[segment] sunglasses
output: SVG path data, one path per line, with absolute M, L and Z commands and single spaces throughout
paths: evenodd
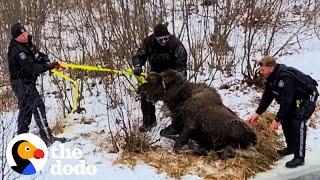
M 169 40 L 169 36 L 165 36 L 161 37 L 156 37 L 156 40 L 160 42 L 163 41 L 168 41 Z

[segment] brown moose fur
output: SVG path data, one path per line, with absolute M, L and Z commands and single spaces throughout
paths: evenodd
M 149 74 L 147 80 L 149 82 L 141 86 L 141 93 L 147 96 L 148 99 L 154 101 L 162 100 L 170 109 L 172 116 L 172 127 L 178 131 L 178 136 L 174 145 L 174 151 L 177 152 L 191 139 L 198 141 L 200 148 L 203 148 L 213 150 L 220 150 L 230 146 L 234 148 L 245 148 L 256 143 L 256 135 L 235 113 L 225 106 L 222 103 L 220 96 L 214 88 L 210 87 L 203 83 L 192 83 L 185 80 L 178 71 L 168 70 L 160 74 L 152 72 Z

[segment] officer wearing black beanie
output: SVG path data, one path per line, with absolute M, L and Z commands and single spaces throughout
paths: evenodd
M 57 138 L 53 136 L 51 130 L 48 125 L 46 117 L 45 105 L 36 87 L 36 82 L 39 75 L 54 68 L 58 69 L 61 68 L 58 62 L 50 63 L 47 55 L 39 51 L 33 44 L 31 38 L 32 38 L 21 23 L 17 23 L 12 26 L 11 31 L 12 38 L 8 50 L 8 59 L 10 79 L 13 91 L 18 100 L 19 108 L 18 123 L 17 134 L 27 133 L 29 130 L 29 126 L 33 115 L 37 125 L 39 128 L 40 137 L 44 140 L 47 145 L 49 145 L 56 140 L 63 142 L 67 140 L 64 138 Z
M 135 75 L 140 75 L 142 71 L 142 68 L 148 60 L 150 66 L 150 70 L 155 72 L 160 73 L 168 69 L 176 70 L 182 74 L 186 79 L 187 75 L 187 53 L 185 48 L 178 38 L 173 35 L 169 33 L 168 28 L 167 30 L 168 23 L 159 23 L 154 27 L 153 34 L 149 36 L 144 39 L 141 45 L 138 49 L 136 55 L 132 59 L 132 63 L 134 67 L 134 71 Z M 140 132 L 144 132 L 148 131 L 157 124 L 155 114 L 155 107 L 153 102 L 148 102 L 143 95 L 141 98 L 141 108 L 143 115 L 143 125 L 139 128 Z M 173 135 L 177 133 L 173 125 L 171 125 L 161 131 L 159 135 Z
M 164 24 L 161 23 L 157 25 L 154 27 L 154 36 L 156 37 L 160 37 L 170 35 L 170 34 L 167 28 L 167 24 L 166 23 Z
M 13 38 L 17 38 L 19 36 L 23 33 L 27 31 L 26 30 L 22 25 L 21 23 L 17 23 L 13 25 L 11 29 L 11 34 Z

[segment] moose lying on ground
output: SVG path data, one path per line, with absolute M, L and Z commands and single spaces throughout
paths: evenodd
M 166 104 L 171 112 L 172 124 L 168 127 L 160 132 L 160 135 L 175 140 L 174 151 L 178 153 L 181 149 L 183 145 L 187 144 L 188 140 L 191 139 L 197 141 L 201 149 L 218 151 L 227 148 L 246 148 L 251 145 L 255 145 L 257 140 L 256 134 L 232 111 L 230 109 L 223 105 L 220 96 L 214 88 L 210 87 L 203 83 L 191 83 L 184 79 L 181 74 L 173 70 L 168 70 L 160 74 L 152 72 L 148 75 L 147 82 L 140 87 L 140 93 L 146 96 L 148 100 L 155 102 L 161 100 Z

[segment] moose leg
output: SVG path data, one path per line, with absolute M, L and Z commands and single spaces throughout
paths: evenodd
M 187 144 L 188 141 L 192 132 L 194 131 L 196 126 L 194 124 L 190 124 L 186 123 L 186 124 L 181 131 L 180 130 L 179 136 L 176 141 L 174 145 L 174 152 L 179 153 L 179 152 L 183 145 Z
M 173 114 L 172 118 L 172 122 L 169 126 L 165 128 L 160 131 L 160 136 L 172 139 L 172 136 L 177 135 L 178 135 L 181 130 L 183 127 L 183 121 L 180 116 L 174 116 Z
M 217 153 L 220 158 L 220 159 L 224 160 L 226 159 L 235 157 L 235 151 L 233 147 L 228 145 L 229 146 L 227 146 L 219 151 L 217 151 Z

